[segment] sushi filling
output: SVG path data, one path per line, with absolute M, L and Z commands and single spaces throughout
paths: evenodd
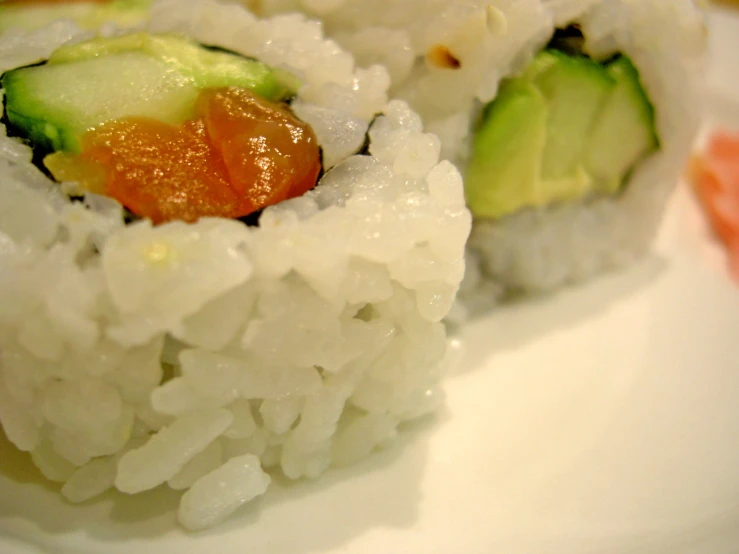
M 537 55 L 521 76 L 504 81 L 495 100 L 485 107 L 476 129 L 471 159 L 466 173 L 466 194 L 469 207 L 476 217 L 493 219 L 505 216 L 526 208 L 541 208 L 559 202 L 575 201 L 591 195 L 616 195 L 622 191 L 636 165 L 659 148 L 659 140 L 656 133 L 654 109 L 640 81 L 638 71 L 626 55 L 617 55 L 602 61 L 592 59 L 583 52 L 585 39 L 576 25 L 556 33 L 548 47 Z
M 76 196 L 91 192 L 114 198 L 135 216 L 149 218 L 156 224 L 173 220 L 196 221 L 201 217 L 247 218 L 265 207 L 301 195 L 314 187 L 321 172 L 321 154 L 314 131 L 292 113 L 285 101 L 294 95 L 298 85 L 294 78 L 257 62 L 227 52 L 210 50 L 181 37 L 139 34 L 109 39 L 97 39 L 57 50 L 46 64 L 7 72 L 2 78 L 6 105 L 6 116 L 13 129 L 41 153 L 43 167 L 56 181 L 76 183 L 70 191 Z M 130 87 L 134 76 L 138 87 Z

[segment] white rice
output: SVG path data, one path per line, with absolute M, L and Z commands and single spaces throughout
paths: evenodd
M 639 69 L 646 91 L 656 108 L 661 150 L 636 170 L 622 195 L 527 210 L 496 221 L 475 221 L 469 247 L 469 261 L 481 267 L 469 275 L 463 288 L 471 305 L 494 301 L 493 295 L 511 289 L 550 290 L 629 263 L 649 248 L 667 198 L 681 172 L 699 122 L 702 102 L 702 70 L 706 36 L 700 12 L 692 0 L 375 0 L 259 0 L 264 13 L 296 9 L 321 17 L 329 34 L 354 53 L 360 63 L 385 62 L 393 79 L 391 94 L 406 101 L 421 114 L 429 130 L 441 137 L 442 154 L 464 170 L 470 149 L 471 127 L 482 105 L 495 98 L 500 80 L 517 74 L 550 39 L 556 28 L 578 21 L 587 39 L 587 52 L 600 57 L 619 52 L 627 54 Z M 458 69 L 439 68 L 428 54 L 436 46 L 445 46 L 461 64 Z
M 296 15 L 259 20 L 239 6 L 223 6 L 211 1 L 160 0 L 154 6 L 149 27 L 152 31 L 178 31 L 298 73 L 304 80 L 294 110 L 315 127 L 328 171 L 317 188 L 302 197 L 265 209 L 258 229 L 215 217 L 190 225 L 178 222 L 153 227 L 147 220 L 124 226 L 120 205 L 109 199 L 88 195 L 85 206 L 71 202 L 31 164 L 31 150 L 0 132 L 0 421 L 11 442 L 31 456 L 47 478 L 64 483 L 62 492 L 70 501 L 85 501 L 113 487 L 132 494 L 162 485 L 185 491 L 179 511 L 179 522 L 193 530 L 213 525 L 268 488 L 271 472 L 280 471 L 291 479 L 318 476 L 330 466 L 351 463 L 392 439 L 403 421 L 426 414 L 440 403 L 439 381 L 448 351 L 443 319 L 449 311 L 464 272 L 464 246 L 471 226 L 458 171 L 448 162 L 439 162 L 439 140 L 423 131 L 420 119 L 401 101 L 387 102 L 388 74 L 381 68 L 356 69 L 352 56 L 322 37 L 321 25 Z M 0 71 L 40 60 L 62 44 L 88 37 L 71 23 L 61 22 L 29 36 L 13 33 L 0 40 Z M 353 156 L 369 127 L 371 156 Z

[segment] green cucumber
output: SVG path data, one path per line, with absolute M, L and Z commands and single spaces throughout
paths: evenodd
M 167 64 L 141 52 L 125 52 L 67 64 L 37 66 L 15 70 L 5 74 L 1 80 L 5 93 L 7 117 L 14 126 L 23 130 L 33 144 L 49 150 L 79 152 L 81 137 L 85 131 L 108 121 L 128 116 L 153 117 L 169 123 L 179 123 L 191 115 L 198 91 L 192 79 L 169 70 Z
M 231 86 L 247 88 L 270 100 L 279 101 L 294 95 L 299 84 L 294 77 L 259 62 L 226 52 L 209 50 L 186 38 L 172 35 L 156 36 L 138 33 L 114 38 L 99 38 L 80 44 L 63 47 L 55 52 L 46 64 L 9 71 L 0 78 L 0 84 L 5 91 L 6 113 L 11 124 L 18 129 L 35 145 L 47 150 L 80 152 L 81 138 L 86 131 L 112 120 L 130 116 L 150 117 L 175 125 L 192 117 L 197 97 L 201 89 Z
M 174 35 L 152 35 L 145 33 L 136 33 L 118 37 L 93 39 L 85 42 L 61 47 L 49 58 L 48 63 L 53 65 L 80 61 L 125 52 L 142 52 L 165 62 L 179 74 L 191 78 L 198 89 L 232 86 L 246 88 L 265 98 L 275 101 L 281 101 L 294 95 L 301 84 L 299 80 L 291 74 L 279 69 L 273 68 L 261 62 L 224 51 L 207 49 L 187 37 Z
M 594 178 L 598 191 L 606 194 L 619 192 L 623 184 L 624 178 L 641 159 L 658 149 L 659 141 L 655 128 L 655 115 L 653 107 L 642 88 L 637 70 L 628 58 L 621 56 L 607 66 L 607 71 L 617 84 L 607 103 L 597 119 L 591 132 L 583 159 L 586 171 Z
M 560 179 L 572 175 L 576 172 L 595 117 L 599 113 L 615 86 L 615 82 L 599 64 L 585 57 L 579 56 L 570 56 L 557 51 L 547 51 L 543 55 L 556 58 L 556 62 L 535 77 L 533 82 L 545 97 L 549 110 L 547 125 L 547 139 L 541 163 L 542 179 Z

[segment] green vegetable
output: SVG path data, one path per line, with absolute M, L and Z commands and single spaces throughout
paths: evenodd
M 79 152 L 81 136 L 88 130 L 108 121 L 129 116 L 144 116 L 175 124 L 191 118 L 199 91 L 203 89 L 231 86 L 246 88 L 270 100 L 279 101 L 294 95 L 299 84 L 295 77 L 256 61 L 226 52 L 209 50 L 186 38 L 172 35 L 158 36 L 139 33 L 115 38 L 97 38 L 87 42 L 59 48 L 44 65 L 18 69 L 5 73 L 0 82 L 5 91 L 7 117 L 12 124 L 23 131 L 33 143 L 49 150 Z
M 616 81 L 616 87 L 592 128 L 583 158 L 586 171 L 594 178 L 598 191 L 605 193 L 615 193 L 619 191 L 624 178 L 636 162 L 660 147 L 655 128 L 655 116 L 653 107 L 640 84 L 638 72 L 629 59 L 621 56 L 607 67 L 608 74 Z
M 554 57 L 548 69 L 536 75 L 531 82 L 543 93 L 548 109 L 546 143 L 541 162 L 542 179 L 557 179 L 571 175 L 576 171 L 585 146 L 592 123 L 615 86 L 615 82 L 599 64 L 585 57 L 573 57 L 557 51 L 546 51 L 540 57 Z
M 546 124 L 548 113 L 545 99 L 539 90 L 531 84 L 521 81 L 513 81 L 503 86 L 496 101 L 488 105 L 483 115 L 484 124 L 480 126 L 475 137 L 471 162 L 467 169 L 465 181 L 465 190 L 468 204 L 475 215 L 481 217 L 494 217 L 500 214 L 516 211 L 528 205 L 536 205 L 541 197 L 539 171 L 540 162 L 546 139 Z M 514 183 L 516 186 L 501 186 Z
M 555 50 L 547 50 L 540 53 L 521 76 L 503 84 L 497 98 L 485 108 L 475 135 L 472 156 L 466 174 L 465 187 L 468 204 L 475 217 L 497 218 L 527 207 L 541 207 L 557 202 L 575 200 L 592 193 L 618 193 L 634 165 L 658 147 L 653 109 L 640 84 L 638 73 L 627 57 L 622 56 L 607 64 L 600 64 L 582 55 L 571 55 Z

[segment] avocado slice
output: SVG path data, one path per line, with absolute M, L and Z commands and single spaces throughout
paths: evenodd
M 466 172 L 465 189 L 469 207 L 476 218 L 498 218 L 528 207 L 541 207 L 557 202 L 575 200 L 593 193 L 613 194 L 620 190 L 628 174 L 639 160 L 659 146 L 654 124 L 654 111 L 639 81 L 636 69 L 624 55 L 604 65 L 579 54 L 574 55 L 554 50 L 546 50 L 538 54 L 522 75 L 503 84 L 497 98 L 485 108 L 474 138 L 471 158 Z
M 108 121 L 129 116 L 151 117 L 169 123 L 176 124 L 191 118 L 200 89 L 230 86 L 246 88 L 270 100 L 281 101 L 295 94 L 299 83 L 293 76 L 256 61 L 226 52 L 207 49 L 184 37 L 170 35 L 154 36 L 142 33 L 113 38 L 97 38 L 84 43 L 63 47 L 55 52 L 46 64 L 9 71 L 0 78 L 0 86 L 5 89 L 6 113 L 11 124 L 22 131 L 34 144 L 48 150 L 80 152 L 80 140 L 85 131 Z
M 545 200 L 541 191 L 539 165 L 545 145 L 548 110 L 545 98 L 533 84 L 522 80 L 509 82 L 503 85 L 495 102 L 488 104 L 482 116 L 482 122 L 475 134 L 471 160 L 465 175 L 465 192 L 468 205 L 476 217 L 494 218 L 506 213 L 514 212 L 526 206 L 541 205 Z

